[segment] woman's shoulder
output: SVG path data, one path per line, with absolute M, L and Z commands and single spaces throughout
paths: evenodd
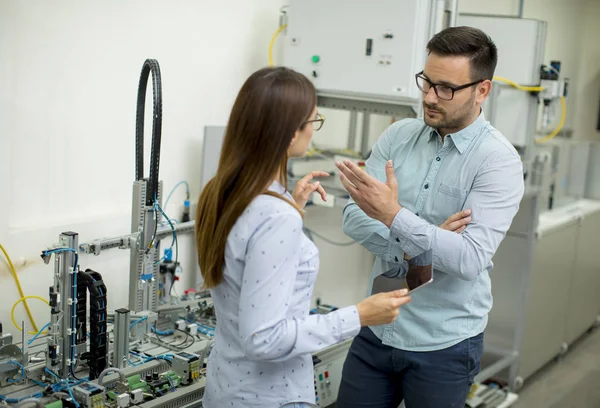
M 256 218 L 264 220 L 270 218 L 284 218 L 293 217 L 298 219 L 302 219 L 297 209 L 288 202 L 281 198 L 266 194 L 261 194 L 254 199 L 245 211 L 245 215 L 246 215 L 252 218 Z M 286 198 L 291 200 L 288 196 Z

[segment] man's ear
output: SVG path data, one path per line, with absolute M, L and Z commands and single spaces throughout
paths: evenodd
M 481 83 L 478 86 L 476 93 L 477 93 L 476 98 L 477 102 L 482 105 L 489 95 L 491 91 L 492 86 L 492 82 L 490 80 L 486 80 Z

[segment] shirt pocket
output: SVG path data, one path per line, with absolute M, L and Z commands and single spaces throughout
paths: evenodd
M 439 184 L 437 195 L 434 200 L 433 209 L 433 220 L 436 225 L 441 225 L 451 215 L 462 210 L 469 192 L 468 190 L 442 183 Z

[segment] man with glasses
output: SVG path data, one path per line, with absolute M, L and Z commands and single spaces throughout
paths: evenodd
M 502 134 L 486 121 L 480 107 L 489 95 L 497 59 L 497 50 L 492 40 L 480 30 L 468 27 L 454 27 L 436 34 L 427 45 L 428 55 L 423 71 L 416 75 L 416 82 L 423 95 L 424 118 L 402 120 L 390 126 L 381 136 L 373 149 L 364 171 L 348 162 L 338 163 L 341 180 L 353 198 L 344 209 L 344 232 L 377 256 L 371 279 L 382 274 L 401 273 L 407 270 L 407 261 L 428 254 L 433 256 L 434 281 L 413 293 L 411 303 L 403 307 L 399 316 L 392 324 L 362 329 L 353 342 L 344 366 L 337 406 L 341 408 L 363 407 L 396 408 L 404 400 L 407 408 L 429 408 L 464 407 L 468 392 L 480 367 L 483 350 L 483 333 L 492 304 L 490 276 L 493 256 L 517 212 L 524 190 L 522 163 L 517 152 Z M 450 215 L 462 211 L 468 222 L 466 229 L 453 232 L 438 226 Z

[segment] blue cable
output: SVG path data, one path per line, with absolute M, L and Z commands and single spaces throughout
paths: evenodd
M 18 383 L 22 382 L 25 378 L 25 370 L 24 366 L 17 361 L 15 360 L 8 360 L 9 365 L 10 364 L 19 366 L 19 367 L 21 371 L 21 376 L 19 380 L 14 380 L 11 378 L 7 379 L 7 382 L 12 383 Z
M 72 392 L 71 388 L 67 382 L 66 386 L 69 394 L 76 407 L 77 408 L 79 408 L 79 405 L 74 396 Z
M 0 395 L 0 401 L 3 401 L 10 404 L 15 404 L 26 399 L 33 398 L 42 398 L 43 394 L 39 392 L 34 394 L 27 396 L 16 398 L 9 398 L 3 395 Z
M 172 230 L 173 238 L 170 248 L 172 250 L 175 245 L 176 257 L 177 260 L 178 256 L 178 244 L 176 231 L 174 226 L 171 220 L 165 213 L 158 203 L 155 203 L 155 206 L 163 216 L 168 222 Z M 155 264 L 156 265 L 162 262 L 165 258 L 165 255 L 158 260 Z
M 211 331 L 215 331 L 216 330 L 212 327 L 204 325 L 200 323 L 196 322 L 199 326 Z
M 62 380 L 53 372 L 47 368 L 45 368 L 45 372 L 49 374 L 59 381 L 59 382 L 64 381 Z
M 38 337 L 42 332 L 44 330 L 50 326 L 50 323 L 48 323 L 42 327 L 28 342 L 28 345 L 32 344 Z
M 154 360 L 158 359 L 162 359 L 170 362 L 173 357 L 173 355 L 172 354 L 168 354 L 153 356 L 145 356 L 135 352 L 131 351 L 129 353 L 139 358 L 143 359 L 142 363 Z M 141 364 L 141 363 L 133 363 L 128 360 L 129 362 L 135 366 Z
M 157 329 L 153 326 L 152 329 L 153 332 L 159 335 L 170 335 L 174 334 L 174 330 L 161 331 Z
M 190 189 L 187 181 L 183 180 L 183 181 L 178 182 L 173 188 L 167 197 L 164 207 L 167 208 L 167 206 L 169 202 L 172 195 L 175 191 L 180 185 L 185 184 L 186 188 L 186 195 L 189 200 Z
M 143 321 L 147 320 L 147 316 L 146 316 L 144 317 L 143 317 L 131 323 L 130 328 L 130 330 L 137 324 Z

